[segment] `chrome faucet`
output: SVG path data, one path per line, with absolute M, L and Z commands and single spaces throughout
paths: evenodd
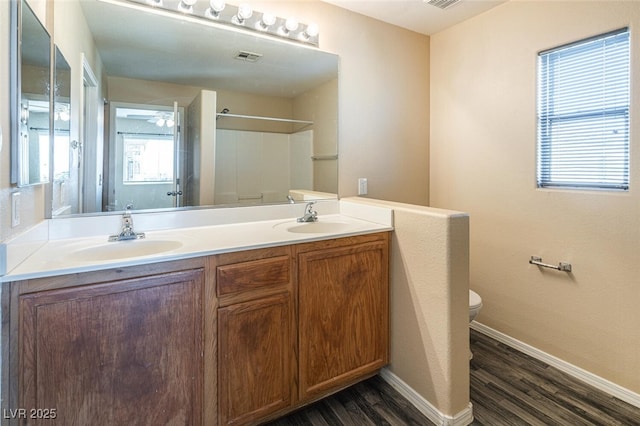
M 308 202 L 305 207 L 305 212 L 303 216 L 298 218 L 297 217 L 297 222 L 314 222 L 318 221 L 317 212 L 311 208 L 317 202 L 313 201 L 312 202 Z
M 140 239 L 145 238 L 145 233 L 136 233 L 133 228 L 133 219 L 130 212 L 133 207 L 133 204 L 128 204 L 124 213 L 122 217 L 122 229 L 120 233 L 116 235 L 111 235 L 108 240 L 109 242 L 116 241 L 120 241 Z

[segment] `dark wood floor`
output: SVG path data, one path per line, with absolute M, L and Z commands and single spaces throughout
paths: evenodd
M 471 363 L 471 399 L 473 404 L 475 421 L 473 425 L 640 425 L 640 408 L 635 407 L 594 388 L 544 363 L 472 330 L 471 335 L 471 345 L 474 357 Z
M 560 371 L 477 332 L 471 329 L 471 348 L 474 354 L 471 364 L 471 398 L 474 410 L 474 426 L 515 425 L 640 425 L 640 409 L 608 395 L 565 374 Z M 382 379 L 376 376 L 270 424 L 272 426 L 333 425 L 369 425 L 373 426 L 392 425 L 432 425 L 432 423 Z
M 432 423 L 379 376 L 375 376 L 292 414 L 269 424 L 271 426 L 323 426 L 352 425 L 356 426 L 409 425 L 431 425 Z

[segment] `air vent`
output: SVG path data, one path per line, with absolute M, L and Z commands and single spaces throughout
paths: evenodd
M 430 1 L 424 0 L 428 4 L 444 10 L 454 5 L 460 1 L 462 0 L 428 0 Z
M 235 59 L 241 60 L 249 62 L 256 62 L 264 55 L 257 53 L 245 51 L 239 51 L 237 55 L 236 54 Z

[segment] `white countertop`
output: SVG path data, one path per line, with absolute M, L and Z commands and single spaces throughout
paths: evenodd
M 86 237 L 49 239 L 43 242 L 5 275 L 1 278 L 4 282 L 129 266 L 197 257 L 229 252 L 329 239 L 392 230 L 392 211 L 382 211 L 366 212 L 367 208 L 357 205 L 342 204 L 339 213 L 320 215 L 313 232 L 291 232 L 288 228 L 299 225 L 294 217 L 242 222 L 146 231 L 136 228 L 135 232 L 145 232 L 145 238 L 141 240 L 114 242 L 107 242 L 109 234 Z M 167 245 L 166 250 L 154 254 L 129 256 L 130 249 L 138 250 L 134 244 L 151 245 L 158 243 Z M 104 258 L 100 256 L 85 256 L 97 247 L 99 251 L 105 249 L 109 254 Z M 117 247 L 123 248 L 122 254 Z

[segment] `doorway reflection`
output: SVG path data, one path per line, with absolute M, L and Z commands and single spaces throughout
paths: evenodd
M 111 107 L 111 115 L 114 119 L 111 133 L 109 161 L 109 192 L 107 210 L 123 210 L 130 205 L 135 209 L 156 209 L 182 206 L 181 169 L 178 165 L 182 142 L 179 121 L 181 115 L 178 108 L 144 105 L 136 105 L 113 103 Z

